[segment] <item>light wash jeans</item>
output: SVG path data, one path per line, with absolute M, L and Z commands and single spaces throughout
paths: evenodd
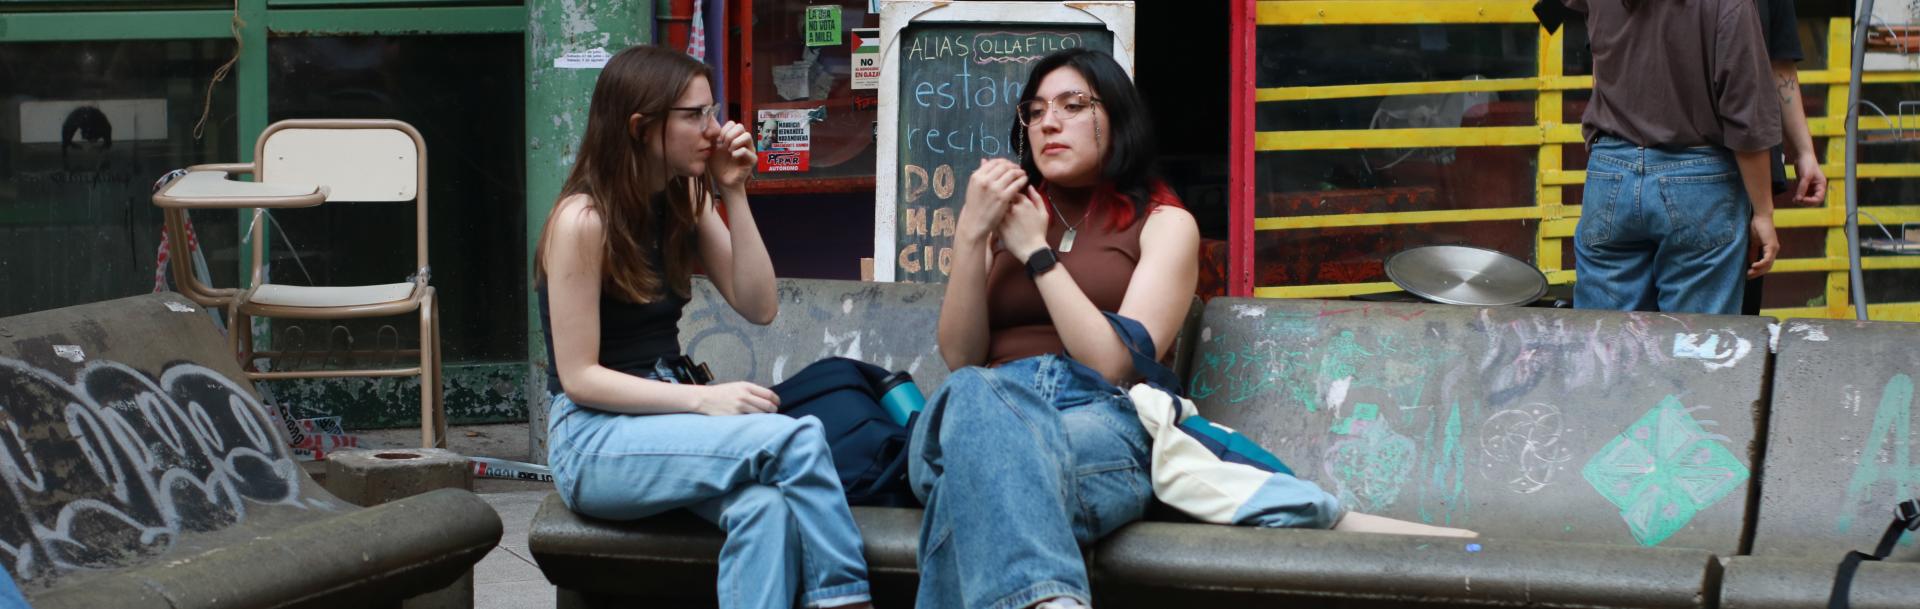
M 1706 147 L 1671 150 L 1644 148 L 1613 137 L 1600 137 L 1591 150 L 1581 216 L 1574 236 L 1577 268 L 1574 306 L 1584 309 L 1705 313 L 1735 315 L 1741 312 L 1752 210 L 1736 163 L 1726 148 Z
M 30 609 L 20 590 L 7 569 L 0 568 L 0 609 Z
M 1142 516 L 1153 493 L 1148 473 L 1151 441 L 1126 394 L 1085 366 L 1061 356 L 1045 355 L 1011 362 L 994 369 L 971 367 L 954 372 L 931 400 L 912 433 L 910 475 L 914 491 L 926 505 L 919 539 L 918 609 L 1016 609 L 1062 595 L 1090 605 L 1089 586 L 1080 547 Z
M 549 422 L 550 463 L 558 492 L 570 510 L 609 521 L 637 519 L 684 507 L 726 531 L 719 563 L 718 598 L 721 609 L 772 609 L 792 607 L 797 595 L 805 607 L 834 607 L 870 600 L 861 538 L 845 499 L 817 418 L 796 419 L 778 414 L 711 416 L 695 414 L 631 415 L 578 406 L 561 393 L 552 400 Z

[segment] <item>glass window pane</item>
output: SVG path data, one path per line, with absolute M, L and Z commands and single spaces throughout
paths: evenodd
M 151 292 L 164 218 L 151 202 L 151 185 L 167 171 L 200 163 L 238 161 L 233 78 L 218 84 L 207 99 L 207 80 L 232 54 L 231 40 L 178 40 L 0 44 L 0 206 L 0 287 L 0 317 Z M 235 212 L 211 211 L 191 215 L 215 286 L 234 286 L 237 274 Z M 205 106 L 208 110 L 207 124 L 199 139 L 192 134 Z
M 1527 262 L 1532 263 L 1537 221 L 1523 220 L 1289 230 L 1257 231 L 1255 239 L 1255 286 L 1265 287 L 1388 281 L 1384 271 L 1384 261 L 1399 251 L 1420 246 L 1446 244 L 1476 246 L 1500 251 Z
M 1862 277 L 1867 287 L 1868 305 L 1888 303 L 1907 303 L 1920 302 L 1920 270 L 1884 270 L 1880 271 L 1866 271 Z
M 1823 305 L 1827 272 L 1805 272 L 1789 273 L 1773 272 L 1763 278 L 1762 308 L 1793 308 Z M 1824 258 L 1826 229 L 1814 227 L 1786 228 L 1777 230 L 1782 246 L 1778 259 L 1813 258 Z
M 1862 125 L 1858 163 L 1907 163 L 1920 162 L 1920 136 L 1920 99 L 1920 83 L 1890 83 L 1886 84 L 1864 84 L 1861 89 L 1862 101 L 1859 112 Z M 1890 121 L 1908 127 L 1904 130 L 1890 129 L 1868 129 L 1868 122 Z M 1845 111 L 1844 105 L 1836 110 Z
M 1797 308 L 1825 305 L 1825 287 L 1828 274 L 1824 272 L 1784 273 L 1775 272 L 1763 277 L 1762 309 Z
M 526 357 L 526 306 L 529 283 L 525 270 L 524 79 L 521 35 L 466 35 L 274 38 L 269 43 L 270 118 L 390 118 L 408 122 L 424 136 L 427 148 L 431 278 L 441 300 L 443 344 L 448 362 L 517 360 Z M 401 282 L 414 272 L 414 214 L 406 204 L 346 203 L 276 213 L 280 237 L 273 238 L 272 281 L 293 284 L 346 285 Z M 417 344 L 417 318 L 406 317 L 345 324 L 360 349 L 375 340 Z M 305 324 L 304 336 L 286 336 L 283 348 L 303 339 L 307 349 L 325 349 L 327 324 Z M 276 320 L 276 329 L 304 324 L 291 320 Z M 398 339 L 380 329 L 391 324 Z M 344 350 L 344 336 L 331 341 Z
M 868 14 L 865 0 L 841 0 L 842 44 L 807 47 L 804 34 L 806 10 L 811 5 L 828 3 L 754 2 L 753 81 L 753 106 L 756 113 L 784 110 L 824 111 L 824 115 L 811 120 L 808 170 L 797 172 L 759 172 L 755 181 L 861 177 L 873 177 L 876 158 L 874 122 L 877 118 L 878 90 L 853 90 L 851 28 L 878 27 L 878 14 Z M 759 117 L 732 117 L 745 124 L 760 125 Z
M 1456 80 L 1471 78 L 1515 78 L 1537 76 L 1538 26 L 1533 24 L 1466 24 L 1448 25 L 1286 26 L 1260 27 L 1257 32 L 1256 87 L 1283 87 Z
M 1263 131 L 1339 130 L 1372 129 L 1526 126 L 1535 124 L 1536 91 L 1512 91 L 1508 92 L 1474 92 L 1274 102 L 1259 103 L 1256 107 L 1256 130 Z
M 1256 217 L 1269 217 L 1434 210 L 1521 207 L 1535 204 L 1534 185 L 1538 154 L 1536 147 L 1524 146 L 1269 152 L 1256 154 Z

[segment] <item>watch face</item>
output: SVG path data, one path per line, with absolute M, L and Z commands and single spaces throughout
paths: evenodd
M 1057 264 L 1057 257 L 1049 247 L 1035 252 L 1030 256 L 1027 262 L 1027 270 L 1030 277 L 1034 277 L 1049 270 Z

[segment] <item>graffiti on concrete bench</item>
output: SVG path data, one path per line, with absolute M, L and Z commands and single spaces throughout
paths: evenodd
M 1809 557 L 1832 556 L 1873 547 L 1886 527 L 1894 505 L 1920 495 L 1920 401 L 1916 401 L 1914 378 L 1920 374 L 1920 324 L 1794 319 L 1783 323 L 1776 352 L 1767 460 L 1753 548 L 1755 555 Z M 1920 533 L 1909 532 L 1895 549 L 1894 561 L 1920 560 Z
M 1737 539 L 1739 504 L 1751 474 L 1745 452 L 1753 433 L 1750 409 L 1758 400 L 1767 345 L 1765 327 L 1709 327 L 1659 314 L 1599 316 L 1533 311 L 1455 310 L 1340 302 L 1216 304 L 1204 326 L 1187 387 L 1204 411 L 1261 439 L 1299 470 L 1337 493 L 1351 509 L 1471 528 L 1475 506 L 1580 503 L 1596 518 L 1610 510 L 1619 516 L 1605 533 L 1574 530 L 1597 523 L 1569 517 L 1537 533 L 1566 540 L 1627 539 L 1653 547 L 1691 526 L 1699 513 L 1718 506 L 1733 522 L 1724 539 Z M 1747 379 L 1747 394 L 1688 386 L 1701 378 Z M 1534 499 L 1475 497 L 1475 493 L 1509 493 Z
M 938 354 L 931 322 L 937 318 L 940 294 L 938 290 L 884 289 L 878 283 L 781 281 L 776 288 L 781 309 L 773 325 L 764 327 L 748 323 L 730 308 L 708 281 L 694 283 L 695 296 L 681 325 L 687 354 L 710 365 L 719 379 L 777 383 L 815 361 L 829 357 L 853 358 L 914 375 L 923 389 L 929 391 L 945 377 L 945 365 Z
M 19 360 L 0 358 L 0 475 L 5 484 L 0 507 L 0 560 L 22 581 L 55 577 L 74 569 L 116 569 L 168 551 L 183 534 L 223 529 L 246 521 L 249 502 L 307 508 L 300 496 L 301 471 L 272 431 L 273 417 L 245 388 L 213 370 L 191 363 L 174 363 L 155 376 L 109 360 L 92 360 L 69 379 Z
M 1866 517 L 1865 527 L 1878 531 L 1888 506 L 1920 495 L 1920 454 L 1914 453 L 1913 430 L 1914 382 L 1908 374 L 1895 373 L 1881 390 L 1870 431 L 1861 441 L 1862 447 L 1848 482 L 1845 509 L 1840 510 L 1836 525 L 1836 532 L 1847 533 L 1852 529 L 1857 516 Z M 1846 404 L 1855 416 L 1861 415 L 1862 394 L 1856 389 L 1848 392 Z M 1909 534 L 1902 538 L 1902 543 L 1914 544 L 1920 535 Z

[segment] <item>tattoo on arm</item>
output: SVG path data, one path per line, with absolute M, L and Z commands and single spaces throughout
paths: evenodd
M 1792 107 L 1796 98 L 1799 87 L 1796 74 L 1790 72 L 1785 74 L 1776 74 L 1776 85 L 1783 109 L 1787 109 Z

